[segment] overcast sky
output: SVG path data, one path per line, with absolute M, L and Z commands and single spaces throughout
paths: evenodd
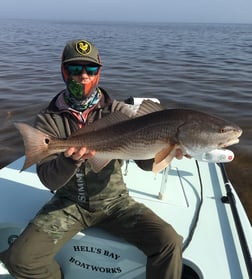
M 160 22 L 200 22 L 231 23 L 252 23 L 252 0 L 1 0 L 0 18 L 48 19 L 65 20 L 80 20 L 123 21 Z

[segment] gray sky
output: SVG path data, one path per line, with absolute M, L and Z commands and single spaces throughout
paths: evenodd
M 0 18 L 50 19 L 63 20 L 75 20 L 128 21 L 157 22 L 197 22 L 242 23 L 252 23 L 252 0 L 151 0 L 75 0 L 1 0 Z

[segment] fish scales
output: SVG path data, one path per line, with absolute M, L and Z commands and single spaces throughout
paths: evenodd
M 175 136 L 177 132 L 176 127 L 175 129 L 173 124 L 180 125 L 184 122 L 175 120 L 169 121 L 166 117 L 168 111 L 164 112 L 161 118 L 159 114 L 153 113 L 152 115 L 148 115 L 134 119 L 133 123 L 131 119 L 122 123 L 119 123 L 109 127 L 88 133 L 85 133 L 85 128 L 83 128 L 83 135 L 81 138 L 79 133 L 76 139 L 74 135 L 67 140 L 66 141 L 66 145 L 87 146 L 90 150 L 92 149 L 98 151 L 105 151 L 119 149 L 123 149 L 128 146 L 135 149 L 135 144 L 139 148 L 142 146 L 147 146 L 152 144 L 156 141 L 167 143 L 172 140 L 175 144 Z

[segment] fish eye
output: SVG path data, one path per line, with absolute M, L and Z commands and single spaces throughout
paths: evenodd
M 224 133 L 235 130 L 233 128 L 229 126 L 224 126 L 226 127 L 221 128 L 220 133 Z

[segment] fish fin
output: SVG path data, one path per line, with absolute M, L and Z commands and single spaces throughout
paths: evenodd
M 95 157 L 93 157 L 89 159 L 88 160 L 91 166 L 92 170 L 96 173 L 100 172 L 106 165 L 108 165 L 111 160 L 112 159 L 104 159 L 98 158 L 94 156 Z
M 169 156 L 170 153 L 175 149 L 175 145 L 171 145 L 165 148 L 160 151 L 155 155 L 154 162 L 157 164 L 164 160 L 167 156 Z
M 151 100 L 144 100 L 140 105 L 138 110 L 136 114 L 136 117 L 142 116 L 153 112 L 160 111 L 166 109 L 163 106 L 158 103 Z
M 86 125 L 82 128 L 73 133 L 69 138 L 85 134 L 91 132 L 97 131 L 98 130 L 107 128 L 109 126 L 114 125 L 118 123 L 132 119 L 132 118 L 125 114 L 120 111 L 116 111 L 114 112 L 109 114 L 109 115 L 102 118 L 92 123 L 92 125 Z M 164 109 L 160 104 L 150 100 L 144 100 L 139 107 L 139 108 L 135 116 L 136 117 L 137 117 L 153 112 L 159 111 Z
M 24 145 L 25 149 L 25 156 L 26 156 L 24 164 L 21 170 L 22 171 L 29 167 L 35 163 L 38 162 L 49 155 L 48 148 L 48 146 L 52 138 L 39 130 L 27 124 L 23 123 L 14 123 L 14 124 L 19 131 L 23 138 Z
M 167 167 L 172 159 L 168 162 L 166 162 L 166 159 L 157 164 L 155 163 L 153 163 L 152 172 L 157 173 L 161 172 L 161 171 Z
M 155 155 L 152 171 L 155 173 L 157 173 L 161 171 L 167 167 L 175 156 L 176 149 L 175 146 L 177 145 L 172 145 L 167 148 L 163 149 Z
M 96 131 L 102 129 L 107 128 L 108 126 L 116 124 L 130 119 L 130 117 L 119 111 L 116 111 L 103 118 L 100 119 L 94 122 L 90 125 L 86 125 L 82 128 L 73 133 L 69 138 L 76 136 L 85 134 L 87 133 Z

